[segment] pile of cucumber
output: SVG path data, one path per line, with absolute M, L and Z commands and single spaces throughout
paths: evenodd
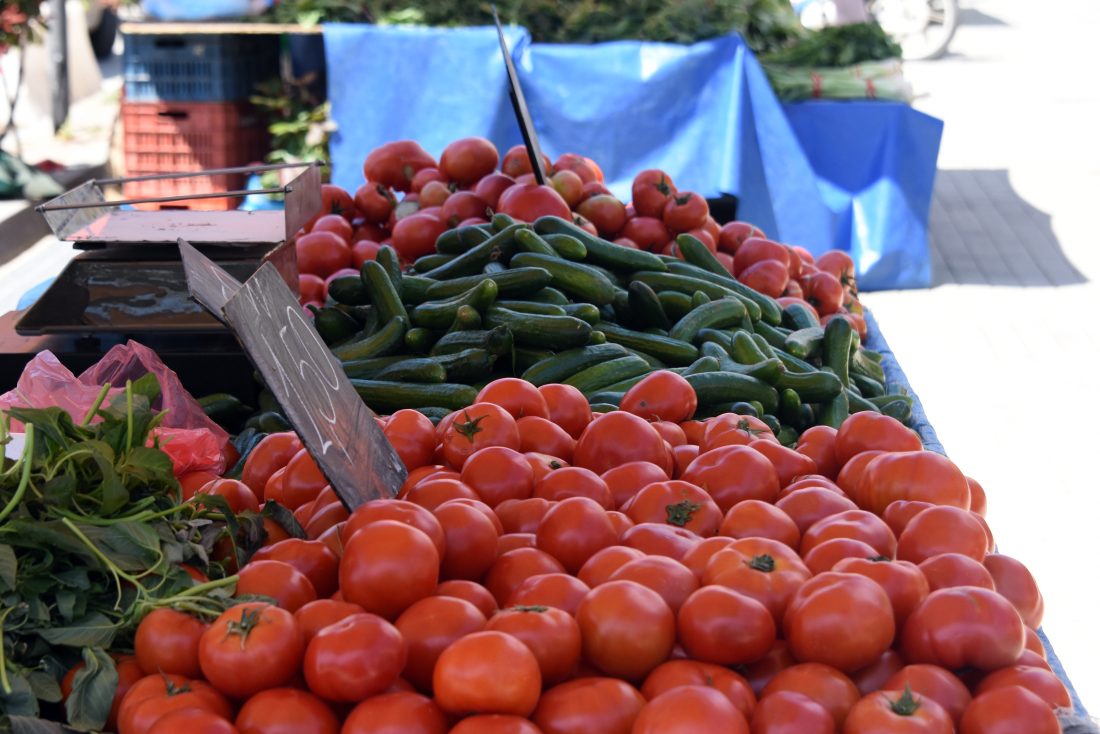
M 850 412 L 875 409 L 907 422 L 912 399 L 889 390 L 878 354 L 863 348 L 848 320 L 837 318 L 820 327 L 811 310 L 796 303 L 786 307 L 734 280 L 701 242 L 688 234 L 677 238 L 684 260 L 623 247 L 591 235 L 567 220 L 544 216 L 530 226 L 499 214 L 488 224 L 448 230 L 437 241 L 437 250 L 403 270 L 393 249 L 383 246 L 375 260 L 363 263 L 360 277 L 337 278 L 329 286 L 329 306 L 314 310 L 316 327 L 365 402 L 380 414 L 413 407 L 435 419 L 473 402 L 481 384 L 511 374 L 540 385 L 559 381 L 579 388 L 597 411 L 614 410 L 626 391 L 652 370 L 669 369 L 684 375 L 698 393 L 700 419 L 730 411 L 762 417 L 788 444 L 812 424 L 838 425 Z

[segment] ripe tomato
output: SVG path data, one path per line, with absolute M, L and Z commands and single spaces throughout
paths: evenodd
M 836 277 L 844 288 L 854 292 L 856 288 L 856 279 L 853 260 L 848 253 L 840 250 L 831 250 L 817 257 L 815 264 L 817 268 Z
M 553 171 L 569 171 L 574 173 L 586 183 L 594 182 L 603 180 L 602 173 L 593 161 L 573 153 L 563 153 L 553 165 Z
M 907 665 L 893 675 L 883 685 L 881 689 L 891 691 L 901 691 L 907 688 L 931 700 L 935 700 L 947 713 L 954 722 L 958 721 L 971 699 L 971 694 L 965 685 L 953 673 L 936 665 L 922 664 Z
M 561 384 L 541 385 L 538 390 L 545 400 L 547 405 L 549 419 L 558 425 L 574 438 L 579 438 L 584 430 L 592 420 L 592 412 L 588 402 L 580 391 L 573 386 Z
M 751 688 L 742 676 L 728 668 L 708 663 L 691 660 L 672 660 L 657 667 L 647 677 L 642 687 L 643 694 L 649 701 L 670 690 L 685 686 L 701 686 L 713 688 L 727 698 L 743 716 L 751 717 L 756 704 L 755 696 Z
M 535 533 L 541 520 L 551 506 L 549 501 L 542 498 L 533 497 L 520 500 L 510 499 L 502 502 L 494 509 L 501 522 L 505 533 Z
M 775 502 L 779 489 L 779 480 L 775 468 L 764 455 L 752 448 L 743 446 L 724 446 L 701 453 L 689 466 L 682 476 L 682 480 L 705 488 L 723 513 L 727 512 L 738 502 L 748 499 L 756 499 L 768 502 Z
M 445 535 L 439 521 L 431 511 L 419 505 L 404 500 L 394 499 L 381 499 L 369 501 L 356 509 L 348 520 L 343 533 L 345 542 L 349 541 L 359 530 L 381 520 L 392 520 L 406 524 L 424 533 L 432 542 L 441 558 L 446 554 Z
M 461 469 L 466 460 L 475 452 L 487 446 L 502 446 L 517 450 L 520 446 L 519 432 L 514 419 L 504 408 L 492 403 L 475 403 L 468 408 L 463 409 L 458 417 L 448 426 L 443 435 L 442 442 L 443 455 L 452 466 Z
M 915 564 L 905 561 L 895 561 L 864 558 L 847 558 L 834 565 L 831 569 L 838 572 L 859 574 L 873 580 L 881 586 L 890 599 L 895 619 L 895 630 L 901 630 L 909 615 L 930 593 L 929 584 L 922 571 Z
M 308 502 L 315 500 L 328 482 L 308 450 L 303 448 L 290 459 L 282 476 L 280 494 L 275 500 L 294 511 Z M 267 491 L 265 487 L 265 496 Z
M 321 541 L 290 538 L 260 549 L 253 555 L 252 562 L 267 560 L 281 561 L 294 567 L 308 578 L 316 592 L 317 596 L 322 598 L 331 596 L 338 588 L 339 557 Z
M 420 690 L 429 693 L 432 689 L 432 678 L 438 656 L 451 644 L 466 635 L 485 629 L 486 615 L 469 601 L 451 596 L 432 596 L 418 601 L 406 610 L 395 623 L 406 643 L 408 654 L 402 676 Z
M 369 181 L 375 181 L 399 191 L 410 191 L 412 180 L 416 172 L 424 168 L 436 168 L 436 161 L 415 141 L 394 141 L 380 146 L 369 153 L 364 163 L 364 178 Z
M 387 419 L 383 431 L 409 472 L 430 462 L 436 446 L 435 429 L 430 420 L 420 412 L 410 409 L 403 409 L 395 412 Z
M 531 496 L 534 484 L 533 470 L 524 456 L 513 449 L 493 446 L 480 449 L 472 454 L 463 465 L 461 479 L 465 484 L 469 485 L 488 506 L 496 507 L 506 500 L 513 499 L 526 499 Z
M 404 690 L 375 696 L 357 705 L 345 719 L 341 734 L 378 734 L 382 732 L 400 732 L 404 734 L 448 734 L 448 725 L 446 717 L 435 702 L 421 695 Z
M 496 601 L 484 586 L 475 582 L 463 580 L 451 580 L 440 583 L 435 592 L 435 596 L 453 597 L 472 603 L 487 618 L 493 614 L 498 608 Z
M 439 168 L 449 178 L 464 186 L 470 185 L 493 172 L 499 160 L 499 154 L 493 143 L 483 137 L 470 137 L 456 140 L 445 147 L 439 159 Z
M 572 215 L 568 204 L 553 187 L 534 183 L 517 183 L 502 193 L 498 202 L 497 211 L 512 217 L 518 221 L 532 222 L 543 216 L 555 216 L 572 222 Z
M 894 615 L 889 598 L 881 586 L 868 578 L 854 574 L 827 572 L 816 576 L 797 590 L 791 598 L 783 620 L 784 636 L 796 658 L 804 661 L 824 663 L 846 672 L 853 672 L 873 662 L 892 644 L 895 634 Z M 860 620 L 854 627 L 852 620 Z
M 478 393 L 475 403 L 493 403 L 505 409 L 517 420 L 527 416 L 549 417 L 549 410 L 546 400 L 536 387 L 527 381 L 516 378 L 499 378 L 489 383 Z
M 486 203 L 487 207 L 496 210 L 501 194 L 516 183 L 514 178 L 501 173 L 492 173 L 480 179 L 473 190 L 476 195 Z
M 396 681 L 405 666 L 407 651 L 402 635 L 392 624 L 374 614 L 362 613 L 349 616 L 320 630 L 309 643 L 303 661 L 303 673 L 310 690 L 325 700 L 341 702 L 356 702 L 385 691 Z
M 1030 734 L 1059 734 L 1062 729 L 1051 707 L 1037 695 L 1020 686 L 1008 686 L 988 691 L 975 696 L 964 712 L 959 723 L 959 734 L 1013 734 L 1026 731 Z
M 699 581 L 692 572 L 680 562 L 664 556 L 645 556 L 637 559 L 630 560 L 616 570 L 609 576 L 609 580 L 624 580 L 636 582 L 658 593 L 674 613 L 678 612 L 685 601 L 699 589 Z
M 882 518 L 891 528 L 896 536 L 900 536 L 911 520 L 919 514 L 926 510 L 938 506 L 928 502 L 903 500 L 897 500 L 888 505 L 882 514 Z
M 763 454 L 771 461 L 776 470 L 781 487 L 785 487 L 798 477 L 814 474 L 818 470 L 813 460 L 796 451 L 770 439 L 756 439 L 749 442 L 749 446 Z
M 365 613 L 363 609 L 357 605 L 349 602 L 335 600 L 328 598 L 323 598 L 305 604 L 293 613 L 306 645 L 322 629 L 332 624 L 355 614 Z
M 791 596 L 810 577 L 810 573 L 794 551 L 780 542 L 762 538 L 748 538 L 734 541 L 730 545 L 714 554 L 705 566 L 702 579 L 703 584 L 715 584 L 727 587 L 758 600 L 769 609 L 777 623 L 781 622 Z
M 640 692 L 628 683 L 614 678 L 596 677 L 587 677 L 563 683 L 546 691 L 539 701 L 538 706 L 531 718 L 544 734 L 574 734 L 582 731 L 586 734 L 630 734 L 632 725 L 646 701 Z
M 876 734 L 887 731 L 902 734 L 954 734 L 954 725 L 948 714 L 933 699 L 924 697 L 907 690 L 893 695 L 877 692 L 866 695 L 852 707 L 844 724 L 844 734 Z
M 671 455 L 664 440 L 647 422 L 635 415 L 621 411 L 614 411 L 603 415 L 592 421 L 579 438 L 574 455 L 574 463 L 600 474 L 616 466 L 633 461 L 648 461 L 666 469 L 666 476 L 671 472 Z
M 757 291 L 773 298 L 779 298 L 785 291 L 789 280 L 788 265 L 772 258 L 754 263 L 745 268 L 737 277 L 740 282 Z M 742 247 L 739 252 L 744 252 L 746 248 Z
M 783 669 L 773 677 L 760 693 L 760 704 L 776 693 L 784 691 L 802 694 L 826 709 L 832 717 L 839 730 L 851 709 L 861 697 L 858 688 L 844 673 L 830 666 L 816 663 L 802 663 Z
M 239 730 L 225 718 L 208 710 L 197 708 L 186 708 L 172 711 L 160 717 L 146 731 L 150 734 L 175 734 L 182 731 L 191 732 L 195 734 L 239 734 Z
M 449 501 L 460 499 L 480 501 L 476 492 L 470 487 L 457 478 L 443 477 L 431 477 L 419 483 L 404 496 L 405 499 L 430 511 Z
M 610 581 L 590 591 L 580 606 L 576 616 L 581 629 L 585 660 L 606 673 L 630 680 L 640 680 L 668 657 L 675 642 L 676 630 L 674 615 L 660 595 L 650 589 L 631 581 Z
M 733 543 L 735 539 L 719 535 L 702 540 L 694 546 L 680 559 L 681 563 L 691 571 L 701 582 L 707 565 L 713 556 Z
M 521 605 L 500 611 L 489 620 L 486 629 L 506 633 L 521 641 L 534 655 L 538 663 L 544 685 L 554 685 L 566 679 L 581 659 L 581 633 L 577 622 L 569 613 L 561 609 L 544 606 Z
M 519 431 L 521 444 L 520 449 L 524 452 L 536 452 L 557 457 L 567 462 L 572 460 L 576 442 L 573 438 L 560 427 L 547 419 L 534 416 L 527 416 L 517 420 L 517 427 Z
M 440 554 L 431 539 L 415 527 L 391 520 L 381 520 L 367 525 L 350 536 L 340 563 L 340 587 L 347 601 L 358 604 L 368 611 L 392 620 L 419 599 L 432 595 L 438 583 L 440 563 Z
M 525 547 L 509 551 L 499 556 L 485 577 L 484 584 L 499 605 L 505 605 L 522 582 L 535 575 L 564 572 L 563 566 L 551 555 L 536 548 Z
M 514 178 L 527 174 L 532 174 L 532 167 L 529 155 L 524 145 L 515 145 L 507 151 L 501 164 L 501 169 L 503 173 Z M 544 171 L 548 173 L 552 170 L 551 160 L 543 154 L 542 158 Z
M 863 411 L 851 414 L 841 425 L 836 434 L 835 445 L 836 458 L 841 467 L 857 454 L 871 450 L 896 451 L 919 451 L 922 447 L 920 440 L 913 431 L 891 417 L 871 411 Z
M 586 497 L 569 497 L 558 502 L 551 507 L 541 521 L 536 532 L 537 547 L 557 559 L 569 573 L 575 574 L 594 553 L 617 542 L 618 536 L 603 507 L 595 501 Z M 561 470 L 550 475 L 549 479 L 570 470 Z
M 620 237 L 625 238 L 637 244 L 641 250 L 658 251 L 671 241 L 672 234 L 661 219 L 641 215 L 628 218 L 620 231 Z
M 570 467 L 566 466 L 551 472 L 535 482 L 534 496 L 554 502 L 574 497 L 584 497 L 592 500 L 605 509 L 612 509 L 612 502 L 609 488 L 599 475 L 592 471 L 576 466 Z
M 279 687 L 288 684 L 297 672 L 304 652 L 302 635 L 291 613 L 273 605 L 262 603 L 247 603 L 232 607 L 217 618 L 205 631 L 199 642 L 199 659 L 204 677 L 220 691 L 234 698 L 243 699 L 266 689 Z
M 638 461 L 623 464 L 608 470 L 601 475 L 611 492 L 612 504 L 620 509 L 644 487 L 655 482 L 663 482 L 669 478 L 662 468 L 650 462 Z
M 529 716 L 535 708 L 541 691 L 541 675 L 538 660 L 528 647 L 511 635 L 495 631 L 485 631 L 467 635 L 448 646 L 438 658 L 433 677 L 435 700 L 443 710 L 454 715 L 473 713 L 495 713 Z
M 1024 625 L 1013 605 L 994 591 L 973 587 L 955 587 L 933 591 L 910 616 L 901 635 L 901 648 L 908 661 L 933 663 L 952 669 L 968 666 L 984 670 L 993 670 L 1013 664 L 1023 651 L 1025 639 Z
M 651 421 L 656 420 L 678 422 L 689 419 L 694 413 L 697 406 L 697 398 L 694 390 L 685 378 L 676 373 L 665 370 L 660 370 L 651 373 L 627 391 L 622 400 L 620 409 Z
M 334 233 L 347 243 L 349 242 L 353 234 L 353 229 L 349 220 L 342 215 L 338 214 L 326 214 L 315 221 L 310 229 L 310 233 L 315 232 L 326 231 Z
M 559 194 L 572 209 L 582 202 L 584 182 L 575 172 L 567 170 L 554 172 L 549 178 L 549 183 Z
M 509 607 L 523 606 L 552 607 L 574 615 L 581 602 L 590 590 L 589 586 L 574 576 L 564 573 L 548 573 L 530 576 L 517 585 L 504 606 Z
M 692 594 L 679 610 L 677 621 L 680 642 L 693 659 L 724 665 L 748 664 L 762 658 L 776 641 L 776 625 L 768 609 L 757 600 L 721 586 L 714 585 L 702 588 Z
M 806 530 L 801 540 L 800 551 L 804 558 L 812 550 L 826 541 L 838 538 L 845 538 L 863 541 L 872 547 L 878 555 L 893 558 L 898 544 L 893 533 L 883 520 L 871 513 L 861 510 L 849 510 L 819 520 Z
M 944 553 L 927 559 L 919 564 L 919 568 L 926 578 L 932 591 L 944 588 L 964 586 L 973 586 L 994 590 L 995 586 L 991 575 L 981 564 L 970 557 L 955 553 Z
M 634 208 L 639 216 L 660 218 L 671 195 L 675 194 L 677 190 L 670 177 L 662 171 L 654 169 L 648 169 L 637 174 L 632 183 L 631 197 Z
M 354 201 L 356 209 L 367 222 L 379 224 L 387 221 L 396 204 L 396 200 L 392 192 L 384 185 L 367 181 L 357 189 L 354 195 Z
M 542 734 L 540 730 L 527 719 L 510 715 L 490 714 L 488 715 L 477 715 L 464 719 L 451 729 L 449 734 Z
M 816 272 L 801 283 L 805 294 L 805 300 L 812 305 L 823 318 L 839 311 L 843 303 L 845 292 L 839 280 L 830 273 Z
M 814 487 L 806 486 L 791 492 L 777 501 L 775 507 L 781 510 L 793 520 L 800 533 L 806 530 L 820 520 L 846 511 L 858 509 L 856 505 L 844 495 L 823 487 Z
M 317 594 L 312 584 L 304 574 L 292 565 L 278 560 L 259 560 L 249 562 L 240 570 L 236 590 L 236 596 L 254 595 L 270 597 L 281 607 L 292 613 L 307 603 L 316 600 Z
M 324 278 L 343 268 L 349 267 L 351 260 L 350 246 L 338 235 L 329 231 L 307 233 L 296 238 L 295 249 L 299 270 L 304 273 L 308 273 Z
M 775 440 L 770 428 L 759 419 L 752 416 L 743 416 L 731 413 L 727 413 L 706 421 L 700 448 L 704 453 L 718 447 L 734 445 L 747 445 L 751 442 L 758 439 Z
M 744 242 L 750 239 L 757 238 L 764 239 L 764 233 L 752 224 L 746 222 L 735 221 L 727 223 L 721 227 L 717 243 L 719 251 L 731 255 L 736 255 L 737 251 Z
M 898 652 L 892 648 L 884 652 L 876 661 L 852 674 L 851 678 L 858 688 L 861 694 L 865 696 L 881 689 L 888 679 L 904 667 L 904 660 Z
M 435 251 L 435 243 L 438 238 L 446 229 L 446 224 L 442 219 L 422 213 L 418 213 L 399 219 L 393 228 L 392 237 L 392 246 L 403 260 L 412 261 L 424 255 L 430 254 Z
M 714 501 L 704 490 L 689 482 L 677 480 L 666 480 L 647 484 L 622 509 L 634 523 L 664 523 L 689 530 L 702 537 L 713 535 L 721 524 L 722 515 Z
M 298 277 L 299 303 L 303 306 L 313 304 L 319 307 L 323 304 L 327 295 L 327 286 L 326 279 L 312 273 L 300 273 Z M 307 314 L 312 316 L 312 312 L 307 310 Z
M 606 194 L 599 194 L 583 199 L 577 208 L 577 212 L 593 223 L 601 237 L 609 239 L 614 238 L 624 227 L 627 221 L 627 209 L 616 197 Z
M 971 491 L 971 510 L 976 513 L 984 517 L 987 509 L 987 498 L 984 488 L 973 478 L 967 477 L 967 481 Z
M 646 557 L 642 551 L 622 545 L 606 547 L 592 556 L 579 571 L 577 575 L 579 579 L 590 587 L 595 587 L 607 581 L 620 568 L 633 560 Z
M 474 506 L 452 501 L 437 507 L 434 512 L 443 529 L 446 541 L 446 550 L 440 566 L 440 576 L 445 579 L 453 578 L 475 580 L 480 579 L 496 561 L 499 532 L 491 519 Z
M 198 643 L 206 627 L 201 621 L 183 612 L 165 608 L 152 611 L 140 622 L 135 636 L 134 645 L 138 664 L 143 672 L 148 675 L 159 673 L 173 674 L 195 679 L 201 675 L 198 657 Z
M 300 439 L 292 432 L 268 434 L 255 446 L 246 459 L 242 472 L 241 479 L 260 500 L 264 497 L 264 489 L 268 480 L 275 471 L 284 467 L 302 447 Z
M 859 492 L 867 504 L 857 503 L 880 515 L 890 503 L 899 499 L 928 501 L 934 504 L 947 505 L 969 509 L 970 500 L 969 489 L 965 477 L 955 464 L 942 455 L 929 451 L 886 453 L 875 457 L 868 462 L 861 478 Z
M 236 514 L 246 511 L 259 512 L 259 502 L 256 496 L 243 482 L 232 479 L 217 479 L 205 485 L 196 492 L 196 496 L 209 495 L 219 496 L 225 499 L 232 511 Z M 202 504 L 200 500 L 196 503 Z
M 760 500 L 744 500 L 734 505 L 724 517 L 718 531 L 719 535 L 735 538 L 758 537 L 776 540 L 796 550 L 800 540 L 799 529 L 794 520 L 779 507 Z
M 696 192 L 680 191 L 668 198 L 662 211 L 661 217 L 670 230 L 677 232 L 687 232 L 704 226 L 709 213 L 709 209 L 705 198 Z
M 225 719 L 230 718 L 232 711 L 229 703 L 223 695 L 208 684 L 200 680 L 192 680 L 179 676 L 163 674 L 145 676 L 134 683 L 122 701 L 118 711 L 118 730 L 120 734 L 142 734 L 149 731 L 157 720 L 172 712 L 180 710 L 199 709 L 216 714 Z
M 748 724 L 742 713 L 722 694 L 710 687 L 690 685 L 675 688 L 659 695 L 644 705 L 631 730 L 631 734 L 749 734 Z
M 1026 566 L 1014 558 L 1001 554 L 990 554 L 985 557 L 983 564 L 991 574 L 996 591 L 1011 602 L 1020 614 L 1025 624 L 1032 629 L 1039 629 L 1044 613 L 1044 601 L 1034 578 Z
M 248 699 L 238 713 L 235 723 L 241 734 L 339 734 L 340 722 L 330 707 L 317 697 L 303 690 L 292 688 L 281 688 L 261 692 Z
M 702 540 L 699 536 L 687 529 L 661 523 L 640 523 L 630 528 L 620 536 L 619 542 L 623 545 L 642 550 L 645 554 L 665 556 L 679 561 Z
M 875 558 L 882 557 L 876 549 L 863 541 L 849 538 L 835 538 L 825 541 L 812 549 L 803 557 L 803 561 L 812 574 L 816 576 L 830 570 L 843 560 L 851 558 Z
M 788 249 L 785 245 L 760 237 L 754 237 L 745 240 L 738 246 L 734 255 L 734 275 L 740 280 L 742 275 L 751 267 L 759 263 L 770 261 L 776 262 L 782 265 L 784 276 L 788 274 L 790 254 Z
M 807 696 L 794 691 L 778 691 L 761 700 L 755 708 L 751 721 L 751 734 L 836 734 L 836 723 L 827 709 Z

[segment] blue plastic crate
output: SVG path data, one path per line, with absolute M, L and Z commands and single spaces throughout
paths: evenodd
M 256 84 L 279 74 L 279 40 L 277 36 L 254 35 L 168 34 L 130 34 L 125 38 L 124 69 L 125 94 L 128 101 L 244 101 L 255 92 Z

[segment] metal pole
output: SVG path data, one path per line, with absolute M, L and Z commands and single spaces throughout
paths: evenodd
M 59 130 L 67 118 L 69 110 L 70 98 L 67 50 L 67 31 L 66 0 L 49 0 L 50 14 L 48 37 L 48 48 L 51 73 L 51 103 L 52 119 L 55 132 Z

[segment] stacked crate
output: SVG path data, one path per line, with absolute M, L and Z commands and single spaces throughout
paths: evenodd
M 278 36 L 263 35 L 177 34 L 142 34 L 127 35 L 124 62 L 125 95 L 122 106 L 123 135 L 126 171 L 128 177 L 244 166 L 261 160 L 267 151 L 266 124 L 248 102 L 258 83 L 278 74 Z M 131 182 L 125 185 L 123 193 L 126 198 L 162 197 L 243 189 L 244 175 L 216 175 L 212 176 Z M 143 208 L 234 209 L 240 200 L 222 197 L 181 202 L 139 205 Z

